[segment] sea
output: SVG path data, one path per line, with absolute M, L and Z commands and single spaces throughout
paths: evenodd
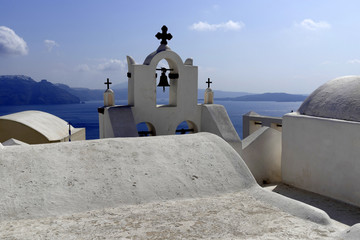
M 0 116 L 27 110 L 37 110 L 46 112 L 54 115 L 68 122 L 73 126 L 77 128 L 86 128 L 86 139 L 99 139 L 99 124 L 97 108 L 102 107 L 103 105 L 103 101 L 87 101 L 80 104 L 70 104 L 48 105 L 30 105 L 8 106 L 0 106 Z M 302 102 L 283 102 L 261 101 L 217 101 L 215 99 L 214 103 L 223 105 L 226 109 L 231 120 L 238 134 L 242 139 L 242 116 L 250 111 L 252 111 L 265 116 L 282 117 L 283 115 L 292 111 L 296 111 L 300 106 Z M 120 100 L 115 102 L 118 105 L 126 105 L 128 100 Z

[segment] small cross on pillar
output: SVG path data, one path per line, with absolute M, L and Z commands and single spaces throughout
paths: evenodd
M 172 35 L 169 33 L 167 33 L 168 29 L 164 24 L 162 28 L 161 27 L 162 33 L 158 32 L 155 36 L 157 38 L 162 40 L 161 43 L 161 44 L 165 44 L 165 45 L 167 44 L 167 40 L 171 40 L 172 39 Z
M 107 85 L 107 89 L 109 89 L 109 85 L 113 83 L 109 81 L 109 78 L 107 78 L 107 82 L 103 83 Z
M 205 90 L 204 97 L 204 104 L 213 104 L 214 93 L 213 92 L 211 88 L 210 89 L 210 84 L 213 82 L 209 80 L 211 79 L 209 77 L 208 80 L 206 83 L 208 84 L 208 88 Z
M 212 81 L 211 82 L 209 77 L 208 80 L 206 83 L 208 84 L 208 88 L 210 88 L 210 83 L 211 85 Z

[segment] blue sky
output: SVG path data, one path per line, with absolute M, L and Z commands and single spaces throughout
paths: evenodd
M 0 75 L 11 74 L 19 74 L 28 75 L 38 81 L 46 79 L 54 83 L 64 83 L 74 87 L 105 88 L 104 82 L 108 76 L 114 84 L 127 81 L 126 55 L 132 56 L 137 63 L 142 63 L 148 54 L 155 50 L 159 46 L 159 42 L 154 36 L 165 23 L 173 37 L 169 44 L 170 48 L 179 54 L 183 60 L 191 56 L 199 69 L 199 88 L 207 88 L 205 82 L 209 76 L 213 82 L 212 89 L 232 91 L 244 91 L 257 93 L 268 92 L 310 93 L 323 83 L 337 77 L 347 75 L 360 75 L 360 26 L 360 1 L 343 1 L 273 0 L 201 1 L 203 0 L 164 1 L 78 0 L 74 1 L 0 0 Z

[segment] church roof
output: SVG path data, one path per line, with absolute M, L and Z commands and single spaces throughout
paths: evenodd
M 8 120 L 17 122 L 27 126 L 42 134 L 44 136 L 50 141 L 54 141 L 59 140 L 69 135 L 68 131 L 69 127 L 67 122 L 54 115 L 45 112 L 39 111 L 24 111 L 20 112 L 3 116 L 0 117 L 0 120 Z M 72 126 L 71 128 L 72 131 L 75 130 Z
M 332 80 L 324 84 L 314 91 L 303 103 L 300 107 L 298 111 L 300 114 L 318 117 L 329 118 L 360 122 L 360 76 L 344 76 Z

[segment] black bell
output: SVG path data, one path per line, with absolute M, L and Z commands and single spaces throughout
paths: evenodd
M 161 87 L 163 87 L 163 92 L 165 92 L 165 87 L 169 87 L 170 86 L 168 82 L 166 74 L 165 74 L 167 69 L 163 68 L 161 70 L 162 72 L 160 78 L 159 84 L 156 86 Z

